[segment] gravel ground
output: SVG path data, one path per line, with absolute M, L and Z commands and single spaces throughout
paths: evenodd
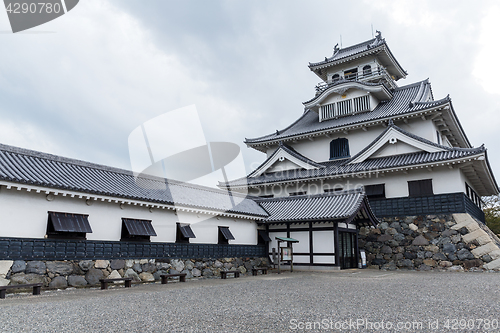
M 367 270 L 353 270 L 337 272 L 287 272 L 280 275 L 273 273 L 264 276 L 221 279 L 193 280 L 183 283 L 135 285 L 131 288 L 115 288 L 105 291 L 94 289 L 80 289 L 42 292 L 41 297 L 27 294 L 12 294 L 0 302 L 0 332 L 292 332 L 296 331 L 323 332 L 500 332 L 500 308 L 500 273 L 387 272 Z M 469 329 L 460 329 L 464 323 L 463 319 L 468 320 Z M 481 320 L 490 320 L 492 324 L 489 329 Z M 447 319 L 450 326 L 446 328 Z

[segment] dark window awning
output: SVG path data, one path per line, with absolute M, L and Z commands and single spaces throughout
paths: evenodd
M 271 239 L 268 234 L 265 230 L 259 230 L 259 234 L 264 241 L 266 242 L 270 242 L 271 240 Z
M 49 229 L 51 229 L 55 232 L 63 232 L 86 233 L 93 233 L 89 223 L 88 219 L 88 215 L 66 213 L 56 212 L 49 212 Z
M 196 237 L 189 224 L 179 224 L 179 228 L 183 237 L 186 238 L 196 238 Z
M 157 236 L 157 235 L 154 229 L 150 220 L 145 220 L 131 219 L 123 218 L 122 220 L 129 235 L 132 236 Z
M 226 240 L 234 240 L 235 238 L 232 234 L 228 227 L 219 227 L 219 229 Z

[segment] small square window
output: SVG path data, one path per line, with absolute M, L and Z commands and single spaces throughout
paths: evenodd
M 218 238 L 218 244 L 229 244 L 229 240 L 233 240 L 235 239 L 228 227 L 223 227 L 219 226 L 218 229 L 219 229 Z
M 157 235 L 152 225 L 152 221 L 148 220 L 130 219 L 126 218 L 122 218 L 122 222 L 121 241 L 150 241 L 150 236 L 157 236 Z
M 57 212 L 48 212 L 48 220 L 46 232 L 47 238 L 60 239 L 86 239 L 86 233 L 93 233 L 88 220 L 88 215 L 76 214 Z
M 409 196 L 412 197 L 426 196 L 433 195 L 432 180 L 433 179 L 424 179 L 426 180 L 408 181 Z
M 196 238 L 196 237 L 189 224 L 177 223 L 176 242 L 177 243 L 188 243 L 190 242 L 190 238 Z

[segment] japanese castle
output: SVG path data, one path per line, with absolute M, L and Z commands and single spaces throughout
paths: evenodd
M 407 73 L 393 55 L 381 33 L 377 32 L 376 38 L 345 48 L 335 48 L 332 56 L 318 62 L 309 63 L 309 69 L 323 81 L 316 86 L 316 94 L 309 100 L 304 102 L 304 113 L 286 128 L 264 136 L 244 140 L 247 145 L 266 154 L 268 158 L 245 179 L 234 180 L 226 184 L 234 190 L 247 189 L 249 194 L 259 197 L 256 201 L 271 215 L 262 222 L 272 241 L 269 248 L 276 248 L 275 237 L 291 237 L 300 241 L 294 247 L 294 263 L 306 265 L 333 265 L 345 268 L 356 267 L 357 232 L 362 225 L 375 225 L 380 217 L 408 216 L 465 212 L 484 222 L 480 197 L 498 194 L 499 190 L 490 167 L 485 146 L 472 147 L 458 119 L 449 96 L 438 99 L 434 98 L 429 79 L 400 87 L 396 82 L 407 77 Z
M 293 264 L 307 268 L 319 266 L 330 269 L 359 267 L 359 233 L 377 228 L 383 218 L 400 218 L 420 216 L 441 216 L 462 213 L 482 225 L 484 221 L 480 197 L 499 194 L 499 189 L 492 173 L 485 146 L 472 147 L 458 119 L 450 97 L 434 99 L 429 79 L 401 86 L 396 83 L 407 75 L 378 31 L 375 38 L 347 48 L 335 48 L 332 56 L 310 64 L 309 69 L 322 80 L 311 99 L 303 103 L 303 113 L 287 127 L 270 134 L 245 140 L 246 145 L 266 154 L 266 160 L 246 177 L 219 183 L 219 189 L 205 187 L 110 167 L 0 144 L 0 207 L 3 217 L 0 239 L 0 261 L 7 268 L 0 276 L 0 283 L 9 283 L 7 276 L 13 260 L 37 261 L 120 259 L 151 259 L 262 258 L 274 260 L 271 250 L 278 249 L 278 240 L 293 243 Z M 499 260 L 500 250 L 485 234 L 470 229 L 471 234 L 489 242 L 485 251 L 478 251 L 476 258 L 492 252 L 490 259 Z M 399 260 L 389 247 L 386 254 L 376 253 L 378 261 Z M 415 234 L 406 240 L 409 245 L 418 238 L 421 245 L 429 241 Z M 404 238 L 418 229 L 413 225 L 414 230 L 397 236 Z M 384 240 L 374 238 L 381 248 Z M 221 274 L 219 267 L 209 274 Z

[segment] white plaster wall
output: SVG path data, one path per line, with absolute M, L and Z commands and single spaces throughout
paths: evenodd
M 313 234 L 313 252 L 318 253 L 333 253 L 334 251 L 334 232 L 331 230 L 327 231 L 314 231 Z
M 92 205 L 88 206 L 85 199 L 58 196 L 52 201 L 47 201 L 44 193 L 27 192 L 26 190 L 19 191 L 14 189 L 8 190 L 3 186 L 0 191 L 0 210 L 2 214 L 0 237 L 41 238 L 45 237 L 49 211 L 63 212 L 89 215 L 88 219 L 93 232 L 86 235 L 88 240 L 102 240 L 119 241 L 121 236 L 122 218 L 128 218 L 150 220 L 158 236 L 150 238 L 152 242 L 175 242 L 176 236 L 176 222 L 180 220 L 173 210 L 154 209 L 151 213 L 149 208 L 124 204 L 122 210 L 119 204 L 92 200 Z M 218 226 L 228 226 L 235 237 L 235 241 L 230 241 L 230 244 L 247 244 L 252 245 L 257 244 L 257 237 L 256 222 L 248 220 L 236 220 L 220 216 L 220 220 L 212 218 L 199 223 L 194 223 L 192 228 L 197 237 L 192 243 L 209 243 L 216 244 L 218 240 Z M 196 213 L 187 219 L 196 222 Z
M 340 138 L 347 138 L 349 141 L 349 145 L 350 155 L 353 156 L 364 148 L 386 129 L 382 126 L 373 126 L 375 127 L 370 127 L 368 131 L 356 130 L 347 133 L 349 134 L 341 133 L 337 133 L 331 134 L 329 138 L 325 136 L 319 137 L 315 137 L 313 142 L 307 139 L 299 141 L 296 143 L 286 143 L 293 147 L 297 151 L 301 154 L 317 162 L 322 162 L 329 161 L 330 155 L 330 142 L 335 139 Z
M 275 248 L 278 252 L 279 254 L 279 250 L 277 246 L 277 239 L 276 241 L 275 237 L 287 237 L 287 233 L 285 232 L 274 232 L 270 230 L 269 232 L 269 236 L 271 239 L 271 241 L 269 243 L 269 252 L 271 253 L 273 248 Z M 286 243 L 281 243 L 282 248 L 283 247 L 286 247 Z
M 301 169 L 301 167 L 294 163 L 286 159 L 283 161 L 278 161 L 273 164 L 266 172 L 266 173 L 277 172 L 281 171 L 297 169 Z
M 368 174 L 363 177 L 351 177 L 295 184 L 278 185 L 266 188 L 267 193 L 272 192 L 275 197 L 279 197 L 288 196 L 290 192 L 302 191 L 306 191 L 308 195 L 319 194 L 324 193 L 325 188 L 341 187 L 346 190 L 356 188 L 363 185 L 385 184 L 386 198 L 405 197 L 409 195 L 407 182 L 412 180 L 433 179 L 433 188 L 434 194 L 440 194 L 460 192 L 465 192 L 465 176 L 461 173 L 459 169 L 450 169 L 447 167 L 439 167 L 429 171 L 426 169 L 408 170 L 408 173 L 399 172 L 379 174 Z M 260 192 L 260 189 L 251 188 L 248 193 L 256 195 Z
M 396 143 L 392 144 L 388 142 L 373 154 L 371 157 L 372 158 L 388 156 L 403 154 L 412 153 L 421 151 L 421 149 L 417 148 L 406 143 L 398 140 Z
M 395 122 L 395 125 L 406 131 L 419 136 L 435 143 L 437 143 L 437 138 L 436 134 L 437 128 L 432 120 L 428 119 L 424 121 L 420 118 L 413 118 L 408 120 L 408 123 L 404 123 L 403 121 L 399 121 Z
M 293 252 L 302 253 L 309 253 L 309 232 L 307 231 L 302 231 L 298 232 L 292 232 L 290 233 L 290 237 L 298 240 L 299 242 L 293 244 Z
M 293 263 L 304 263 L 308 264 L 310 263 L 310 259 L 309 255 L 295 255 L 294 253 L 293 258 Z M 295 252 L 295 249 L 294 250 Z
M 367 131 L 357 130 L 349 131 L 348 134 L 343 133 L 333 133 L 329 138 L 325 136 L 319 137 L 315 137 L 313 142 L 308 139 L 301 140 L 295 143 L 287 142 L 288 144 L 301 154 L 317 162 L 321 162 L 328 161 L 330 157 L 330 143 L 333 139 L 340 138 L 347 138 L 349 142 L 350 155 L 353 156 L 363 149 L 381 134 L 386 128 L 382 126 L 369 127 Z M 435 124 L 429 119 L 424 121 L 420 118 L 414 118 L 405 123 L 402 121 L 397 121 L 395 124 L 399 127 L 409 132 L 431 141 L 437 143 L 436 128 Z M 267 154 L 269 156 L 277 149 L 277 145 L 268 149 Z
M 196 243 L 217 244 L 218 240 L 218 226 L 228 227 L 235 238 L 235 240 L 229 240 L 229 244 L 242 244 L 253 245 L 257 244 L 257 227 L 255 221 L 231 218 L 220 216 L 204 220 L 204 216 L 200 214 L 183 212 L 179 211 L 176 221 L 182 221 L 182 223 L 189 223 L 196 237 L 195 239 L 190 239 L 190 243 Z M 175 241 L 175 231 L 173 234 L 174 238 L 173 241 Z M 176 223 L 174 223 L 174 227 L 176 227 Z

